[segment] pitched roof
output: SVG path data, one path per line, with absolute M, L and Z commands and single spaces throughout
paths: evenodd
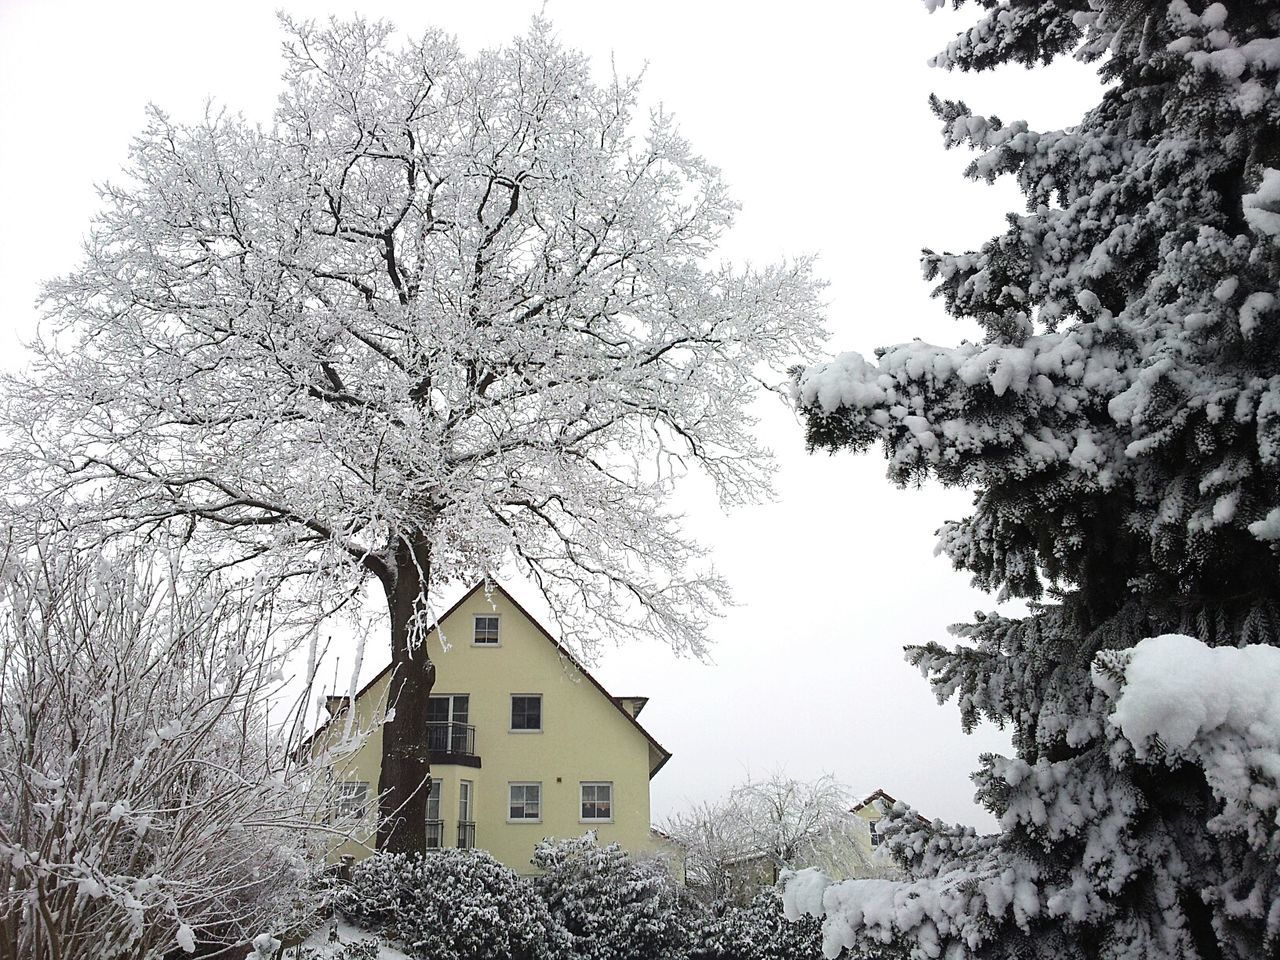
M 856 813 L 878 800 L 884 801 L 889 807 L 899 802 L 899 801 L 882 789 L 877 789 L 854 805 L 849 812 Z M 926 824 L 931 822 L 917 812 L 916 816 L 919 821 Z
M 542 623 L 525 609 L 501 584 L 493 583 L 493 589 L 500 594 L 537 629 L 540 634 L 585 678 L 597 689 L 605 700 L 612 706 L 645 738 L 654 754 L 660 758 L 650 769 L 650 780 L 665 765 L 672 755 L 642 726 L 621 701 L 629 699 L 647 700 L 647 698 L 615 698 L 608 693 L 603 686 L 573 655 L 567 648 L 554 638 Z M 486 584 L 480 580 L 434 622 L 427 633 L 433 631 Z M 357 700 L 382 679 L 390 674 L 393 665 L 389 664 L 356 692 L 354 700 Z M 306 749 L 328 726 L 336 714 L 323 723 L 304 740 L 299 750 Z M 330 701 L 346 701 L 346 696 L 326 698 Z

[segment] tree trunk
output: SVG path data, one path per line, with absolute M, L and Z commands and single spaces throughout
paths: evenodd
M 388 709 L 395 707 L 394 719 L 382 726 L 383 743 L 379 789 L 379 821 L 377 849 L 393 853 L 423 853 L 426 849 L 427 804 L 430 792 L 430 759 L 428 751 L 428 698 L 434 684 L 435 668 L 429 658 L 426 641 L 425 596 L 430 561 L 428 545 L 422 535 L 406 534 L 395 543 L 385 572 L 381 577 L 390 615 L 392 672 L 388 692 Z

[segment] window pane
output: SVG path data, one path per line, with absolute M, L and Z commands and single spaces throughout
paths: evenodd
M 464 724 L 468 723 L 469 708 L 469 695 L 454 695 L 452 698 L 452 722 L 459 724 Z
M 517 695 L 512 697 L 512 707 L 511 730 L 538 730 L 542 729 L 541 720 L 541 696 L 535 695 Z
M 510 789 L 509 818 L 513 820 L 524 819 L 538 819 L 540 815 L 540 784 L 511 784 Z
M 474 642 L 478 644 L 498 644 L 498 616 L 476 616 L 474 620 Z
M 335 797 L 335 806 L 337 815 L 341 817 L 362 818 L 365 813 L 368 789 L 368 782 L 360 782 L 350 781 L 337 784 L 337 791 Z
M 428 702 L 427 718 L 429 722 L 448 722 L 450 718 L 449 716 L 450 706 L 450 697 L 446 696 L 429 696 Z
M 612 784 L 608 783 L 582 783 L 581 788 L 581 820 L 607 820 L 612 818 L 611 808 Z
M 433 778 L 431 782 L 431 793 L 427 803 L 427 820 L 440 820 L 440 804 L 443 785 L 443 781 L 438 779 Z

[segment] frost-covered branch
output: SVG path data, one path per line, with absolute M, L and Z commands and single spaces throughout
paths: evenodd
M 112 552 L 84 552 L 69 537 L 41 538 L 37 550 L 7 553 L 0 567 L 0 938 L 0 955 L 60 960 L 114 956 L 154 957 L 178 947 L 189 952 L 198 944 L 238 944 L 296 922 L 307 901 L 308 858 L 326 837 L 330 785 L 321 764 L 304 764 L 293 740 L 303 727 L 294 717 L 309 705 L 316 650 L 302 689 L 290 689 L 282 669 L 305 638 L 271 626 L 270 597 L 252 589 L 220 590 L 210 582 L 195 587 L 183 574 L 180 552 L 147 555 L 119 545 Z

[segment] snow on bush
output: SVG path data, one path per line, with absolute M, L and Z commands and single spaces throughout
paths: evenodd
M 807 917 L 791 918 L 798 922 L 790 922 L 784 918 L 781 899 L 772 889 L 759 894 L 746 906 L 728 908 L 721 916 L 707 917 L 694 923 L 690 932 L 690 945 L 687 955 L 688 960 L 818 960 L 822 955 L 823 938 L 818 921 Z
M 335 904 L 340 913 L 358 926 L 385 935 L 418 960 L 563 960 L 570 955 L 570 937 L 539 899 L 532 885 L 484 851 L 445 849 L 424 855 L 378 854 L 355 865 L 351 884 L 339 892 Z
M 582 837 L 563 840 L 544 840 L 536 846 L 532 862 L 541 873 L 533 883 L 555 919 L 571 934 L 573 954 L 585 960 L 658 960 L 681 957 L 684 939 L 678 892 L 665 867 L 655 859 L 634 859 L 616 843 L 599 846 L 593 832 Z
M 180 553 L 83 552 L 66 538 L 44 538 L 30 555 L 0 557 L 0 928 L 0 956 L 84 960 L 116 957 L 149 958 L 220 943 L 241 945 L 290 923 L 305 902 L 306 857 L 324 797 L 313 793 L 308 771 L 295 763 L 277 725 L 288 719 L 283 704 L 267 724 L 266 704 L 284 681 L 280 669 L 293 644 L 269 625 L 268 600 L 253 591 L 184 581 Z

